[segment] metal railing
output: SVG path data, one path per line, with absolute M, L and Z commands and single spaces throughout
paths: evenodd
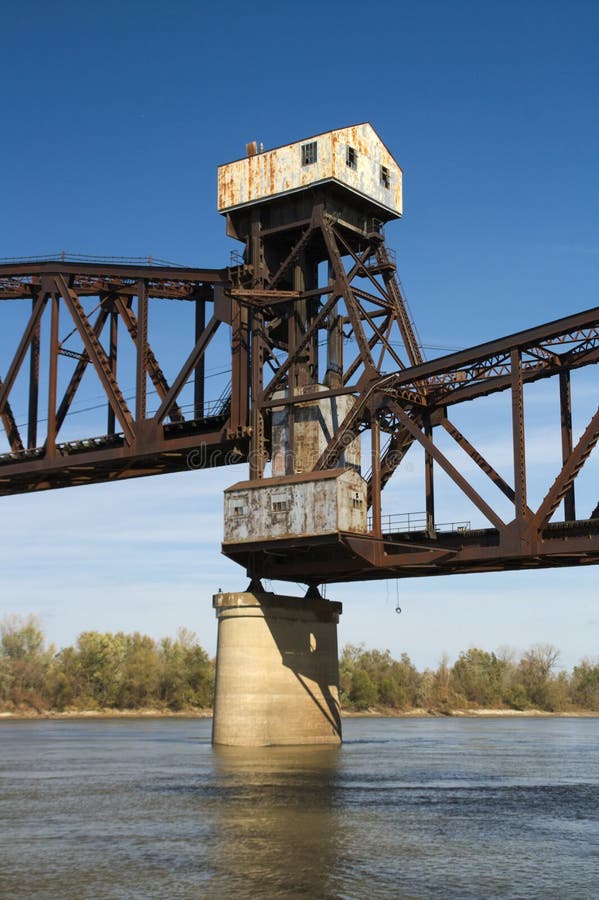
M 172 268 L 188 268 L 187 266 L 158 258 L 151 255 L 142 257 L 106 256 L 73 253 L 69 251 L 65 250 L 25 257 L 12 257 L 0 258 L 0 264 L 16 264 L 51 261 L 70 262 L 79 262 L 124 265 L 141 265 Z
M 427 512 L 408 512 L 389 514 L 381 516 L 382 534 L 417 532 L 427 532 Z M 463 533 L 471 530 L 471 522 L 464 520 L 434 524 L 435 532 Z M 368 520 L 368 528 L 372 531 L 372 516 Z

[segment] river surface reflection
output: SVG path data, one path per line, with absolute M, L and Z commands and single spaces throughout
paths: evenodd
M 211 749 L 209 720 L 103 720 L 0 722 L 0 897 L 92 898 L 158 897 L 305 898 L 538 897 L 591 898 L 599 896 L 599 719 L 427 719 L 346 719 L 342 748 Z

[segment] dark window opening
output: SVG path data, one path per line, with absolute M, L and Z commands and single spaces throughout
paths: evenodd
M 390 176 L 389 169 L 386 167 L 381 165 L 380 170 L 380 182 L 385 189 L 390 189 Z
M 357 154 L 355 148 L 347 145 L 346 152 L 346 165 L 351 168 L 355 170 L 357 169 Z
M 317 162 L 317 142 L 316 141 L 301 145 L 301 163 L 303 167 Z

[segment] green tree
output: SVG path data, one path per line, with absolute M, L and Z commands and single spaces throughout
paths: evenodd
M 31 706 L 41 711 L 46 706 L 45 682 L 54 654 L 54 647 L 46 647 L 44 634 L 36 617 L 31 615 L 25 619 L 18 616 L 10 616 L 3 619 L 0 626 L 0 695 L 5 703 L 15 706 Z
M 159 701 L 161 668 L 161 658 L 155 642 L 151 637 L 136 632 L 132 635 L 127 635 L 125 641 L 125 650 L 120 681 L 115 698 L 115 703 L 119 708 L 134 709 L 158 705 Z
M 465 652 L 462 652 L 450 671 L 450 688 L 456 699 L 462 698 L 466 703 L 482 707 L 488 707 L 502 704 L 504 699 L 503 692 L 503 671 L 506 664 L 494 654 L 475 648 L 471 648 Z
M 364 669 L 358 668 L 352 673 L 352 682 L 349 697 L 351 703 L 356 710 L 364 710 L 376 705 L 378 699 L 378 693 L 377 686 Z
M 554 710 L 556 702 L 556 692 L 553 683 L 553 671 L 559 659 L 559 650 L 552 645 L 544 644 L 537 644 L 528 650 L 523 656 L 519 663 L 517 675 L 518 681 L 524 689 L 530 705 L 539 709 Z
M 83 632 L 78 638 L 76 647 L 78 656 L 80 679 L 80 695 L 87 705 L 103 707 L 117 707 L 124 675 L 125 662 L 127 651 L 127 637 L 122 632 L 117 634 L 93 632 Z
M 593 711 L 599 711 L 599 657 L 594 661 L 587 659 L 582 660 L 580 664 L 574 667 L 571 682 L 571 697 L 573 702 L 577 705 L 585 709 Z
M 181 709 L 187 706 L 195 706 L 206 707 L 212 705 L 214 686 L 214 666 L 206 653 L 200 645 L 195 634 L 187 629 L 179 629 L 176 640 L 166 638 L 161 641 L 160 646 L 162 661 L 162 668 L 160 680 L 160 697 L 164 704 L 171 709 Z

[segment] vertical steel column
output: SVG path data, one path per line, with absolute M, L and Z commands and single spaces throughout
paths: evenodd
M 32 334 L 30 349 L 30 367 L 29 390 L 28 425 L 28 434 L 27 445 L 29 449 L 37 447 L 37 436 L 39 393 L 40 355 L 40 324 L 39 320 Z M 35 306 L 35 299 L 33 302 L 33 309 Z
M 247 429 L 249 412 L 249 316 L 247 307 L 241 304 L 236 298 L 232 298 L 232 318 L 231 341 L 232 369 L 232 382 L 230 428 L 231 436 L 238 434 Z
M 329 314 L 329 321 L 327 331 L 327 368 L 325 376 L 325 383 L 330 389 L 342 386 L 343 360 L 343 342 L 342 319 L 338 312 L 338 303 L 336 303 Z M 335 277 L 330 259 L 328 265 L 328 284 L 332 291 L 334 287 Z
M 264 352 L 263 329 L 263 313 L 254 311 L 252 315 L 251 329 L 252 333 L 251 362 L 251 433 L 249 466 L 250 480 L 262 479 L 266 462 L 264 415 L 262 408 L 263 396 L 263 362 Z
M 111 374 L 116 381 L 117 369 L 118 335 L 118 314 L 113 305 L 110 315 L 109 352 L 109 359 Z M 109 403 L 108 405 L 107 418 L 107 434 L 114 437 L 116 430 L 116 421 L 114 411 Z
M 381 469 L 380 446 L 380 424 L 376 410 L 371 409 L 370 413 L 371 433 L 371 487 L 372 509 L 372 531 L 375 536 L 382 537 L 382 488 Z
M 573 449 L 572 432 L 571 384 L 569 370 L 564 370 L 559 372 L 560 403 L 561 425 L 562 460 L 564 464 L 571 454 Z M 564 509 L 565 521 L 576 521 L 574 480 L 564 496 Z
M 138 299 L 137 332 L 137 339 L 136 344 L 137 350 L 136 373 L 136 426 L 145 420 L 147 409 L 147 350 L 148 320 L 147 297 L 146 284 L 142 281 L 138 281 L 136 288 Z M 138 435 L 139 435 L 139 428 L 135 428 Z
M 294 348 L 300 343 L 307 329 L 307 301 L 304 299 L 292 301 L 291 308 L 290 328 L 293 332 L 293 342 Z M 294 389 L 310 383 L 307 361 L 300 364 L 297 360 L 290 369 L 290 376 Z M 293 272 L 292 289 L 302 294 L 305 290 L 304 255 L 303 251 L 293 265 Z
M 426 527 L 428 538 L 436 538 L 435 523 L 434 478 L 433 457 L 429 451 L 425 449 L 425 491 L 426 513 Z M 427 438 L 432 442 L 433 436 L 433 431 L 429 415 L 425 413 L 424 420 L 424 431 Z
M 205 356 L 203 353 L 201 358 L 194 370 L 194 419 L 201 419 L 204 415 L 205 385 Z M 198 342 L 205 328 L 205 301 L 196 298 L 195 303 L 195 341 Z
M 264 412 L 262 408 L 263 396 L 264 326 L 264 317 L 262 312 L 254 310 L 251 317 L 251 409 L 250 413 L 251 429 L 249 472 L 250 470 L 250 479 L 262 479 L 266 462 L 265 429 Z M 264 283 L 264 267 L 261 225 L 258 212 L 254 210 L 254 219 L 251 227 L 250 250 L 250 260 L 253 267 L 253 286 L 261 290 Z
M 53 293 L 51 299 L 51 319 L 50 342 L 49 369 L 48 396 L 47 431 L 46 450 L 46 457 L 52 460 L 56 459 L 56 438 L 57 434 L 56 417 L 57 395 L 57 378 L 59 343 L 59 322 L 60 298 L 58 294 Z
M 296 376 L 297 367 L 294 362 L 289 369 L 287 380 L 287 398 L 290 402 L 286 407 L 287 441 L 285 456 L 285 473 L 291 475 L 295 470 L 295 409 L 293 401 L 295 396 Z M 288 342 L 287 351 L 289 360 L 295 357 L 297 342 L 297 333 L 295 317 L 295 307 L 292 300 L 287 322 Z
M 515 493 L 515 517 L 522 524 L 526 518 L 527 508 L 524 413 L 522 372 L 521 363 L 521 353 L 519 349 L 511 349 L 511 356 L 512 423 L 513 437 L 513 450 Z

